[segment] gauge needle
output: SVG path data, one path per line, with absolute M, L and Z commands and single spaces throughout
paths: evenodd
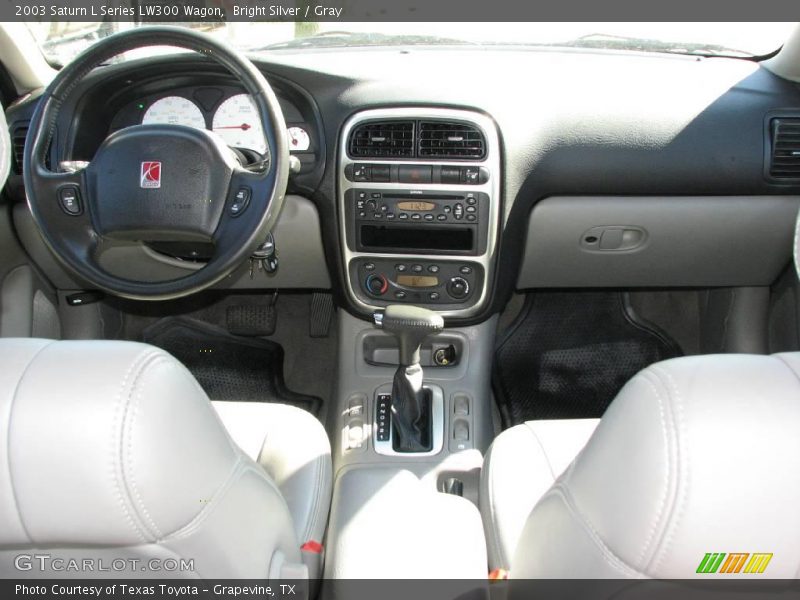
M 245 131 L 249 130 L 252 126 L 246 123 L 244 123 L 240 125 L 230 126 L 226 126 L 214 127 L 213 130 L 228 129 L 239 129 Z

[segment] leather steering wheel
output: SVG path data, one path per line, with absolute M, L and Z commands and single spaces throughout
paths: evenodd
M 139 300 L 165 300 L 186 296 L 218 282 L 248 258 L 265 237 L 278 216 L 285 195 L 289 170 L 289 153 L 285 122 L 275 94 L 261 73 L 243 55 L 203 34 L 175 27 L 148 27 L 119 33 L 99 41 L 63 68 L 43 93 L 29 128 L 24 155 L 24 182 L 31 213 L 47 245 L 63 263 L 91 285 L 115 295 Z M 87 167 L 74 172 L 55 172 L 46 167 L 58 115 L 75 86 L 96 66 L 121 53 L 151 45 L 168 45 L 199 52 L 218 62 L 237 78 L 252 98 L 263 126 L 271 160 L 269 169 L 249 170 L 240 164 L 234 152 L 210 131 L 169 124 L 137 125 L 119 130 L 106 138 Z M 101 240 L 209 242 L 214 245 L 213 255 L 204 267 L 176 280 L 144 282 L 113 275 L 102 268 L 98 261 L 98 244 Z

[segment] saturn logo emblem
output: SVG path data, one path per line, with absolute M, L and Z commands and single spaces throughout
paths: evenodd
M 161 162 L 157 161 L 145 161 L 141 163 L 140 180 L 140 188 L 160 188 L 161 184 Z

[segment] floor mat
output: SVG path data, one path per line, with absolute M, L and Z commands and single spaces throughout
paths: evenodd
M 212 400 L 278 402 L 299 407 L 317 415 L 322 401 L 317 397 L 294 393 L 286 387 L 283 375 L 284 352 L 280 345 L 268 340 L 238 337 L 205 323 L 180 317 L 171 317 L 158 321 L 143 331 L 143 340 L 169 352 L 189 369 Z
M 621 388 L 638 371 L 652 363 L 680 355 L 681 351 L 677 344 L 656 327 L 638 320 L 623 294 L 618 292 L 538 292 L 528 296 L 518 318 L 499 342 L 495 354 L 493 385 L 505 427 L 536 419 L 599 418 Z

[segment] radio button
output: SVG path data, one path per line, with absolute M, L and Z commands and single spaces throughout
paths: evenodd
M 376 212 L 373 214 L 373 218 L 376 219 L 381 219 L 383 216 L 384 215 L 380 212 Z
M 422 265 L 418 264 L 414 264 L 411 268 L 412 272 L 416 273 L 420 273 L 424 270 L 423 269 Z
M 477 217 L 473 214 L 470 214 L 466 217 L 468 221 L 476 221 Z
M 445 205 L 443 209 L 445 213 L 449 214 L 452 210 L 451 206 L 449 205 Z
M 440 221 L 444 221 L 447 219 L 447 215 L 443 214 L 439 214 L 437 217 L 437 220 Z
M 366 212 L 362 210 L 358 213 L 360 218 L 365 218 L 366 216 Z
M 395 214 L 393 213 L 387 213 L 386 216 L 387 220 L 394 220 L 395 218 Z
M 424 215 L 424 219 L 427 221 L 433 221 L 434 219 L 434 215 L 428 213 Z
M 421 216 L 419 213 L 415 213 L 411 215 L 411 219 L 414 220 L 421 220 Z
M 468 195 L 466 201 L 468 205 L 473 206 L 477 204 L 477 200 L 474 196 Z
M 366 199 L 367 197 L 367 193 L 365 192 L 359 192 L 358 197 L 361 199 Z
M 460 203 L 456 203 L 453 209 L 453 214 L 455 219 L 459 220 L 463 218 L 464 214 L 464 206 Z
M 400 213 L 399 215 L 399 219 L 402 220 L 408 220 L 409 216 L 408 213 Z
M 476 211 L 476 207 L 471 205 L 468 205 L 466 208 L 466 212 L 469 213 L 475 213 Z
M 378 199 L 382 197 L 382 194 L 379 192 L 373 192 L 372 194 L 371 192 L 371 197 L 374 198 Z

